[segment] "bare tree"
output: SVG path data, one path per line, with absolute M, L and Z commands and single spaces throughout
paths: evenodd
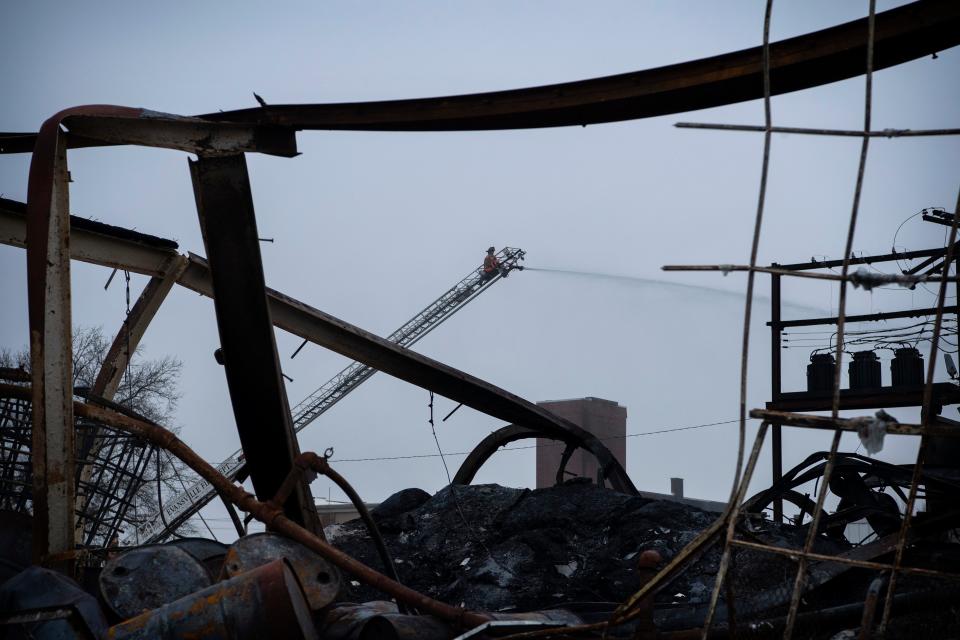
M 141 358 L 142 344 L 134 351 L 113 399 L 118 404 L 176 432 L 180 429 L 172 424 L 180 394 L 178 384 L 182 366 L 181 361 L 171 356 L 154 359 Z M 132 506 L 122 518 L 129 526 L 156 513 L 165 495 L 182 491 L 192 480 L 188 470 L 177 460 L 165 452 L 149 446 L 141 446 L 128 450 L 123 450 L 118 455 L 138 456 L 136 467 L 137 486 L 130 487 L 133 499 Z M 75 389 L 91 388 L 102 366 L 111 344 L 101 327 L 80 327 L 73 330 L 73 379 Z M 30 354 L 26 348 L 15 352 L 5 348 L 0 350 L 0 366 L 30 370 Z M 182 533 L 194 533 L 195 529 L 189 522 L 179 527 Z M 96 510 L 104 496 L 91 496 L 94 503 L 87 508 Z M 110 473 L 100 476 L 99 483 L 106 485 L 111 482 Z M 99 540 L 103 544 L 109 541 Z

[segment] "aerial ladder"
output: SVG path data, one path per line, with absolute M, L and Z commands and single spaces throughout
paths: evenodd
M 486 272 L 479 266 L 387 337 L 389 341 L 404 347 L 410 347 L 499 280 L 508 276 L 511 271 L 524 269 L 519 263 L 525 259 L 525 252 L 517 248 L 505 247 L 496 254 L 498 265 L 494 271 Z M 199 479 L 162 505 L 162 511 L 153 515 L 124 535 L 123 544 L 127 545 L 155 543 L 164 539 L 217 496 L 212 486 L 203 479 Z M 291 409 L 295 432 L 301 431 L 374 374 L 377 370 L 360 362 L 353 362 Z M 230 456 L 216 467 L 218 471 L 232 480 L 245 475 L 245 463 L 241 449 Z

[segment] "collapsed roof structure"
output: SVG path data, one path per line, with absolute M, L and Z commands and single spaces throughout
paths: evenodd
M 920 399 L 922 424 L 839 417 L 840 338 L 829 417 L 766 409 L 750 414 L 762 422 L 752 451 L 745 448 L 746 396 L 741 397 L 740 454 L 730 504 L 710 524 L 686 513 L 688 528 L 658 552 L 640 553 L 640 574 L 616 602 L 548 608 L 537 598 L 525 603 L 538 611 L 504 613 L 448 603 L 401 582 L 386 537 L 412 534 L 437 505 L 425 502 L 372 515 L 325 457 L 299 451 L 276 349 L 274 326 L 376 369 L 512 424 L 483 442 L 448 492 L 454 493 L 501 444 L 524 438 L 547 437 L 586 449 L 600 461 L 601 479 L 626 498 L 588 496 L 590 505 L 611 498 L 610 527 L 645 516 L 629 476 L 601 441 L 576 425 L 499 387 L 383 339 L 266 286 L 245 154 L 297 155 L 296 132 L 307 130 L 422 131 L 492 130 L 587 125 L 655 116 L 763 98 L 866 74 L 868 81 L 866 126 L 859 132 L 792 131 L 862 138 L 861 177 L 870 137 L 958 133 L 869 130 L 869 79 L 873 72 L 960 44 L 960 6 L 948 0 L 926 0 L 797 38 L 769 44 L 769 12 L 763 46 L 667 67 L 565 84 L 469 95 L 364 103 L 266 106 L 187 117 L 128 107 L 91 105 L 66 109 L 48 119 L 37 134 L 0 133 L 0 153 L 32 153 L 27 203 L 0 201 L 0 241 L 27 249 L 31 373 L 6 372 L 0 390 L 4 408 L 4 472 L 16 468 L 27 481 L 2 506 L 30 515 L 33 566 L 5 583 L 5 625 L 69 624 L 78 630 L 124 637 L 232 634 L 251 638 L 266 631 L 256 617 L 282 620 L 272 631 L 298 637 L 463 637 L 524 632 L 523 637 L 568 637 L 609 632 L 657 638 L 657 623 L 668 637 L 764 635 L 789 637 L 817 620 L 820 634 L 857 626 L 863 635 L 917 623 L 906 611 L 925 599 L 926 611 L 957 599 L 956 502 L 958 481 L 924 472 L 923 453 L 932 437 L 956 438 L 956 429 L 935 418 L 932 355 Z M 213 298 L 230 396 L 254 496 L 206 462 L 171 432 L 110 402 L 129 356 L 174 284 Z M 70 217 L 67 151 L 72 148 L 130 144 L 180 150 L 197 155 L 189 165 L 207 256 L 181 255 L 172 241 Z M 215 563 L 220 582 L 206 583 L 196 565 L 217 555 L 196 545 L 183 556 L 179 546 L 143 547 L 116 556 L 110 545 L 143 460 L 159 449 L 171 453 L 213 486 L 224 501 L 264 523 L 272 534 L 240 540 Z M 151 276 L 150 282 L 123 325 L 94 387 L 79 395 L 72 385 L 70 265 L 72 258 Z M 818 472 L 823 483 L 804 527 L 758 521 L 752 514 L 785 496 L 802 470 L 786 474 L 773 493 L 747 502 L 746 491 L 770 426 L 778 439 L 780 426 L 832 429 L 835 441 Z M 831 523 L 823 514 L 827 489 L 851 474 L 901 489 L 907 506 L 895 526 L 871 545 L 849 547 L 826 535 Z M 324 535 L 316 517 L 308 481 L 318 473 L 331 477 L 357 504 L 382 567 L 379 572 Z M 840 433 L 860 429 L 918 435 L 921 456 L 908 472 L 837 454 Z M 663 590 L 711 552 L 716 566 L 698 569 L 700 577 L 716 576 L 699 607 L 680 611 Z M 940 282 L 933 343 L 936 354 L 956 245 L 957 219 L 953 216 L 941 274 L 910 274 L 906 282 Z M 60 575 L 74 576 L 89 557 L 96 558 L 101 593 L 112 604 L 109 619 Z M 756 266 L 763 197 L 762 190 L 750 265 L 714 265 L 706 269 L 748 271 L 747 332 L 754 275 L 765 270 L 779 278 L 803 271 Z M 385 594 L 396 601 L 347 607 L 335 605 L 351 580 Z M 147 595 L 130 591 L 153 565 L 170 572 L 171 590 Z M 842 337 L 846 283 L 864 284 L 848 271 L 857 200 L 839 276 L 841 299 L 836 325 Z M 773 596 L 743 586 L 774 565 L 787 576 Z M 920 488 L 949 506 L 929 518 L 912 518 Z M 857 589 L 870 576 L 859 600 L 829 599 L 830 588 Z M 920 539 L 948 546 L 913 556 L 909 547 Z M 494 560 L 483 537 L 471 542 Z M 40 601 L 38 594 L 56 594 L 61 600 Z M 773 127 L 767 109 L 767 151 Z

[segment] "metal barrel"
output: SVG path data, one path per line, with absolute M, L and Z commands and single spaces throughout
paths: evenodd
M 229 640 L 261 640 L 268 638 L 316 639 L 317 635 L 306 599 L 295 574 L 286 561 L 277 560 L 182 598 L 176 601 L 110 628 L 106 637 L 117 640 L 152 639 L 170 640 L 188 637 Z

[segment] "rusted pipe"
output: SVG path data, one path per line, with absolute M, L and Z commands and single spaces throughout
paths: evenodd
M 284 534 L 313 550 L 338 567 L 374 588 L 418 609 L 467 628 L 476 626 L 490 619 L 488 615 L 449 605 L 403 585 L 366 565 L 327 543 L 287 518 L 279 508 L 260 501 L 217 471 L 172 432 L 145 419 L 134 418 L 102 407 L 74 402 L 75 414 L 133 434 L 157 446 L 164 448 L 183 462 L 243 511 L 250 513 L 270 529 Z M 0 395 L 30 400 L 31 388 L 0 383 Z
M 329 477 L 349 498 L 363 521 L 373 541 L 384 568 L 385 573 L 394 581 L 401 583 L 392 558 L 386 546 L 379 529 L 359 495 L 345 478 L 331 468 L 326 456 L 320 456 L 313 452 L 305 452 L 295 457 L 293 462 L 294 466 L 281 486 L 276 495 L 269 503 L 277 507 L 284 503 L 286 498 L 300 480 L 309 470 Z M 410 613 L 398 600 L 398 607 L 402 615 Z

